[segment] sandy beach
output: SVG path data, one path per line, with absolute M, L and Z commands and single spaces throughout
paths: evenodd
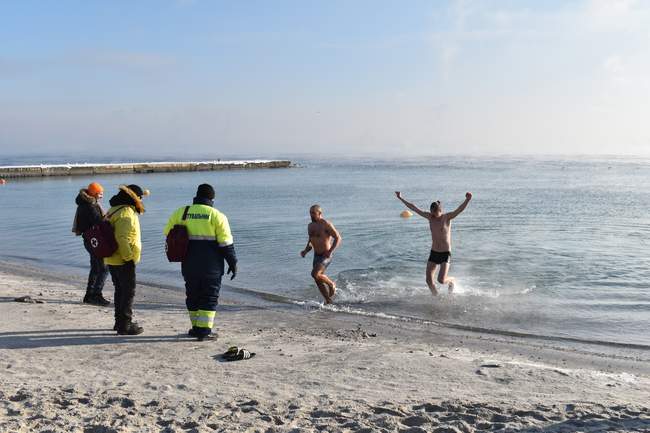
M 5 432 L 323 432 L 469 432 L 478 431 L 543 432 L 650 431 L 650 352 L 644 349 L 537 340 L 467 332 L 433 325 L 343 314 L 272 303 L 256 306 L 232 299 L 224 288 L 215 327 L 219 335 L 218 341 L 200 342 L 185 336 L 189 325 L 182 292 L 139 284 L 134 313 L 146 332 L 135 337 L 119 337 L 111 330 L 114 310 L 81 304 L 83 278 L 38 271 L 25 265 L 0 262 L 0 371 L 0 431 Z M 257 353 L 252 359 L 226 363 L 218 356 L 233 344 Z M 28 296 L 43 303 L 18 303 L 14 298 Z M 104 293 L 112 299 L 110 282 Z

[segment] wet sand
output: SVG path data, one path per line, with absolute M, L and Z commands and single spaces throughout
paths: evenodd
M 113 332 L 113 309 L 82 305 L 83 279 L 37 271 L 24 265 L 0 262 L 0 432 L 9 432 L 369 432 L 470 432 L 477 431 L 544 432 L 650 431 L 650 351 L 483 334 L 425 324 L 343 314 L 270 303 L 255 305 L 234 298 L 224 288 L 215 327 L 220 337 L 215 341 L 199 342 L 185 335 L 189 326 L 182 293 L 157 287 L 138 285 L 134 315 L 146 331 L 140 336 L 120 337 Z M 225 362 L 218 356 L 233 344 L 257 353 L 251 360 Z M 13 299 L 26 295 L 44 303 L 18 303 Z M 112 286 L 108 283 L 104 294 L 112 300 Z

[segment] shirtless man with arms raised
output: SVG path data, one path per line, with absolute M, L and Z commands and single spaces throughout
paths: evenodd
M 438 277 L 438 282 L 443 285 L 448 284 L 449 293 L 453 292 L 454 278 L 448 277 L 451 253 L 451 220 L 464 211 L 472 197 L 471 193 L 467 192 L 465 196 L 465 200 L 457 209 L 452 212 L 444 214 L 441 202 L 437 201 L 430 204 L 430 212 L 423 211 L 403 198 L 399 191 L 395 193 L 398 199 L 409 209 L 428 220 L 432 239 L 431 250 L 426 269 L 426 282 L 431 291 L 434 296 L 438 294 L 434 281 L 434 276 L 437 266 L 440 265 Z
M 334 225 L 327 221 L 322 216 L 322 210 L 319 205 L 312 205 L 309 211 L 312 222 L 308 226 L 308 233 L 309 239 L 305 249 L 300 254 L 303 258 L 313 247 L 314 251 L 313 267 L 311 275 L 314 279 L 327 304 L 331 303 L 336 291 L 336 284 L 328 277 L 324 273 L 331 262 L 332 253 L 340 244 L 342 239 Z

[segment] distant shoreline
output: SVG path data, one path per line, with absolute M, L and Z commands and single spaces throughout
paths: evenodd
M 291 168 L 292 164 L 290 160 L 241 160 L 225 161 L 217 160 L 215 161 L 182 161 L 160 162 L 115 163 L 101 164 L 54 164 L 32 165 L 0 166 L 0 178 L 13 178 L 84 175 L 147 173 L 206 171 L 230 170 L 235 169 Z

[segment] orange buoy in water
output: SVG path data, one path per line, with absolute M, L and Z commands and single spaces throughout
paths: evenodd
M 403 218 L 409 218 L 413 215 L 412 212 L 408 211 L 409 210 L 405 210 L 401 212 L 400 215 Z
M 146 189 L 143 191 L 143 195 L 145 196 L 149 196 L 150 194 L 150 190 Z

